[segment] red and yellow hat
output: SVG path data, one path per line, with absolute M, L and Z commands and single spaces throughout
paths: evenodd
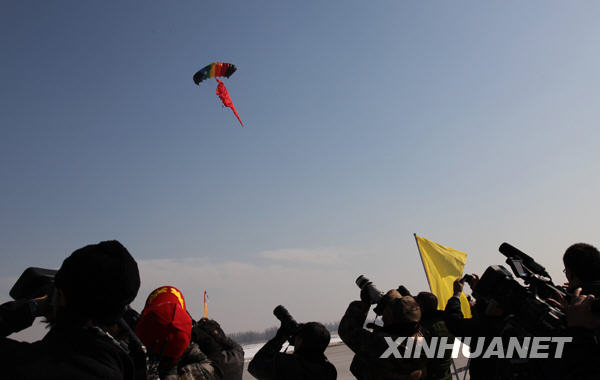
M 165 358 L 176 359 L 184 353 L 190 343 L 191 338 L 192 320 L 186 310 L 185 301 L 183 295 L 177 288 L 170 286 L 163 286 L 156 289 L 149 295 L 140 319 L 136 328 L 136 334 L 144 344 L 149 351 L 158 354 L 162 354 Z

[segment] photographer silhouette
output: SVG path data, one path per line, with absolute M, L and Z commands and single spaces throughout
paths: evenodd
M 55 289 L 51 297 L 47 296 L 32 300 L 22 299 L 0 305 L 0 331 L 4 334 L 0 341 L 0 356 L 3 366 L 3 377 L 13 379 L 133 379 L 137 374 L 128 349 L 114 338 L 117 324 L 127 306 L 136 297 L 140 284 L 140 279 L 137 264 L 125 247 L 116 241 L 106 241 L 78 249 L 66 258 L 55 276 Z M 5 337 L 10 333 L 18 331 L 31 325 L 34 319 L 40 316 L 45 317 L 51 328 L 42 340 L 32 343 L 18 342 Z M 138 376 L 145 376 L 145 366 L 142 366 Z
M 258 379 L 305 380 L 336 380 L 337 372 L 335 368 L 327 359 L 324 353 L 330 341 L 330 334 L 322 324 L 317 322 L 311 322 L 299 324 L 295 321 L 283 306 L 278 306 L 273 312 L 282 322 L 275 336 L 260 349 L 249 364 L 248 371 Z M 287 339 L 295 348 L 293 354 L 280 353 L 281 348 Z

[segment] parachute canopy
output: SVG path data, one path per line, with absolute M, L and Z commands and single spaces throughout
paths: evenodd
M 199 85 L 199 83 L 207 79 L 217 77 L 225 77 L 229 78 L 237 69 L 235 65 L 229 63 L 221 62 L 213 62 L 200 70 L 194 74 L 193 79 L 196 85 Z

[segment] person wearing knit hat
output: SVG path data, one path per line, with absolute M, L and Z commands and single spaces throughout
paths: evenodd
M 161 286 L 150 293 L 136 327 L 136 334 L 146 347 L 150 361 L 152 364 L 147 379 L 175 380 L 180 379 L 212 380 L 220 379 L 221 374 L 212 361 L 209 360 L 196 343 L 191 342 L 192 328 L 193 321 L 187 311 L 185 300 L 182 293 L 176 288 L 172 286 Z
M 402 296 L 396 289 L 392 289 L 385 294 L 382 300 L 385 304 L 382 316 L 382 320 L 384 324 L 384 328 L 389 332 L 394 332 L 398 334 L 402 334 L 409 336 L 418 332 L 419 327 L 419 323 L 421 319 L 421 310 L 419 305 L 412 296 Z
M 66 317 L 67 323 L 83 323 L 90 320 L 100 325 L 109 325 L 117 322 L 125 310 L 126 306 L 134 300 L 140 287 L 140 278 L 137 264 L 125 247 L 117 241 L 105 241 L 94 245 L 88 245 L 73 252 L 69 257 L 65 259 L 55 278 L 56 287 L 64 301 L 64 307 L 56 322 L 61 323 L 61 317 Z
M 2 373 L 3 378 L 20 379 L 133 379 L 137 372 L 129 350 L 111 334 L 128 305 L 136 297 L 140 284 L 140 279 L 137 264 L 129 252 L 120 242 L 112 240 L 85 246 L 75 251 L 65 259 L 55 277 L 55 289 L 52 295 L 30 300 L 19 300 L 0 305 L 0 330 L 5 338 L 0 338 L 0 349 L 4 365 Z M 31 324 L 36 317 L 45 317 L 51 328 L 42 340 L 33 343 L 17 342 L 5 337 L 11 332 L 11 326 L 5 325 L 16 312 Z M 145 366 L 141 366 L 141 373 L 145 373 Z

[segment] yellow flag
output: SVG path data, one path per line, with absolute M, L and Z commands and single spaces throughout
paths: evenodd
M 464 268 L 466 262 L 467 254 L 452 248 L 446 247 L 416 235 L 417 244 L 427 277 L 431 292 L 437 296 L 438 300 L 438 309 L 444 309 L 448 300 L 453 296 L 453 281 L 462 276 Z M 462 312 L 465 318 L 471 318 L 471 310 L 467 299 L 464 293 L 461 293 L 460 298 Z

